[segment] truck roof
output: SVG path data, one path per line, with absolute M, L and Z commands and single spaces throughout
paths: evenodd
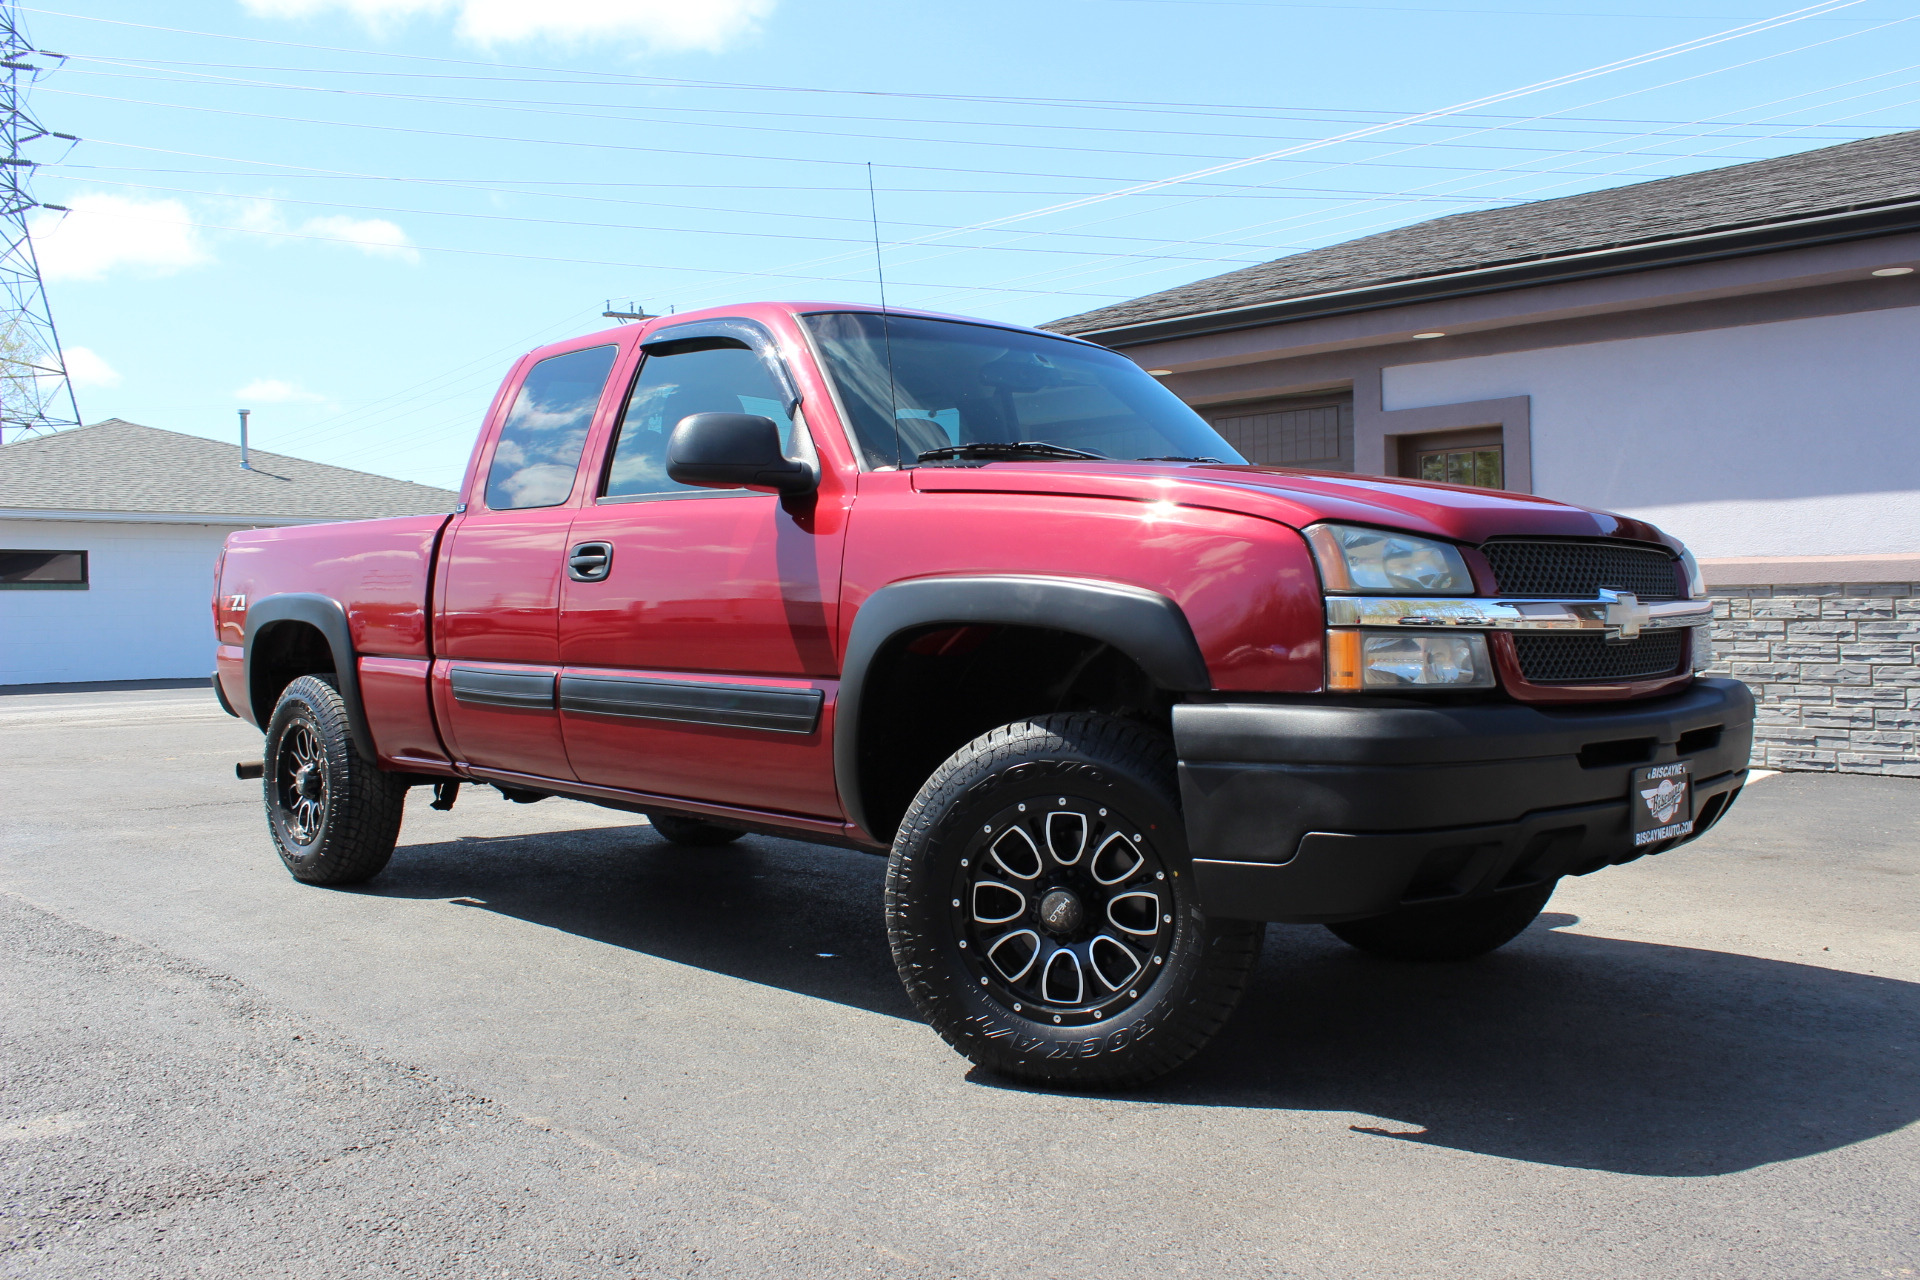
M 692 311 L 648 318 L 642 325 L 659 328 L 671 325 L 725 317 L 764 318 L 770 313 L 791 316 L 820 312 L 859 312 L 948 321 L 1004 329 L 1050 339 L 1098 346 L 1087 340 L 1016 323 L 937 311 L 845 301 L 770 300 L 713 306 Z M 562 339 L 535 349 L 538 353 L 553 348 L 574 348 L 584 339 L 624 334 L 633 331 L 633 322 Z

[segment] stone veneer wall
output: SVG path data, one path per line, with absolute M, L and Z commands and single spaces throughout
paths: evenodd
M 1715 662 L 1707 672 L 1740 679 L 1751 687 L 1759 704 L 1752 763 L 1755 767 L 1920 776 L 1920 583 L 1899 583 L 1713 587 Z

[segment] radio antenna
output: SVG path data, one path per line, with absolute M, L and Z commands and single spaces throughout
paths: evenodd
M 866 162 L 867 182 L 869 190 L 870 218 L 875 254 L 876 276 L 879 293 L 880 306 L 884 315 L 887 308 L 881 240 L 877 212 L 877 201 L 872 162 Z
M 887 368 L 889 398 L 888 409 L 890 426 L 895 442 L 897 470 L 904 464 L 898 424 L 897 390 L 891 349 L 890 314 L 887 307 L 882 251 L 872 162 L 867 162 L 866 167 L 869 192 L 870 216 L 874 245 L 876 270 L 883 330 L 883 343 Z

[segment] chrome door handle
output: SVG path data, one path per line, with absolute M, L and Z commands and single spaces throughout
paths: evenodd
M 605 542 L 590 542 L 577 545 L 570 550 L 568 561 L 568 574 L 573 580 L 585 582 L 606 580 L 610 573 L 613 550 L 612 544 Z

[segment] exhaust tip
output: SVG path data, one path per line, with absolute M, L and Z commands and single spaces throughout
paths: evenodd
M 264 775 L 264 762 L 260 760 L 236 762 L 234 768 L 236 778 L 242 780 L 260 779 Z

